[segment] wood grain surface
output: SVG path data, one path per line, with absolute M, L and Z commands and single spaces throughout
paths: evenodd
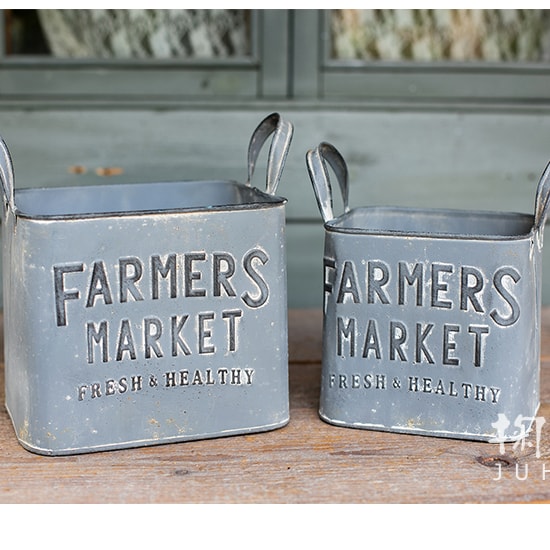
M 541 377 L 542 383 L 540 416 L 549 419 L 543 427 L 537 451 L 534 436 L 526 438 L 523 445 L 506 444 L 502 454 L 499 445 L 465 441 L 334 427 L 318 419 L 318 406 L 321 366 L 321 333 L 322 313 L 318 310 L 291 310 L 289 315 L 290 353 L 290 395 L 291 421 L 286 427 L 266 433 L 64 457 L 44 457 L 25 451 L 17 441 L 8 415 L 3 408 L 0 413 L 0 503 L 489 503 L 550 502 L 550 312 L 546 308 L 543 312 Z M 0 400 L 4 400 L 3 365 L 0 371 Z

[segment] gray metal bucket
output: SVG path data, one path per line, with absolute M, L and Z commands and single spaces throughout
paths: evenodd
M 534 215 L 475 211 L 379 207 L 348 208 L 348 173 L 344 159 L 332 145 L 324 143 L 307 153 L 307 165 L 325 227 L 323 356 L 320 413 L 321 419 L 338 426 L 497 442 L 519 440 L 530 429 L 539 408 L 541 273 L 541 254 L 550 187 L 548 166 L 538 185 Z M 334 217 L 328 165 L 336 175 L 342 193 L 344 213 Z
M 0 178 L 4 192 L 3 235 L 6 405 L 21 445 L 39 454 L 62 455 L 267 431 L 285 425 L 289 420 L 285 229 L 285 199 L 275 195 L 292 137 L 293 126 L 275 113 L 263 120 L 252 135 L 248 155 L 248 182 L 222 181 L 193 181 L 40 189 L 14 189 L 13 168 L 7 147 L 0 141 Z M 250 183 L 259 152 L 270 135 L 266 192 L 253 188 Z

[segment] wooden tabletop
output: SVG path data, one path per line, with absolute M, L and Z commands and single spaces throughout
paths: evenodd
M 0 414 L 0 503 L 465 503 L 550 502 L 550 308 L 544 308 L 542 325 L 541 398 L 540 416 L 549 420 L 542 428 L 540 441 L 529 435 L 521 444 L 505 444 L 503 453 L 497 444 L 341 428 L 320 421 L 318 414 L 321 365 L 321 337 L 322 313 L 317 310 L 293 310 L 289 312 L 290 394 L 291 421 L 283 428 L 266 433 L 62 457 L 46 457 L 27 452 L 17 441 L 8 415 L 3 407 Z M 4 401 L 3 364 L 0 370 L 0 400 Z

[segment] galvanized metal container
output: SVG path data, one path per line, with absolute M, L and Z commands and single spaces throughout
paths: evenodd
M 535 419 L 539 405 L 539 368 L 541 281 L 541 254 L 550 187 L 548 166 L 538 185 L 534 215 L 517 213 L 382 207 L 365 207 L 350 209 L 348 205 L 348 174 L 345 160 L 331 144 L 323 143 L 307 153 L 307 165 L 325 227 L 323 356 L 320 413 L 322 420 L 341 426 L 493 442 L 513 441 L 524 437 Z M 328 166 L 336 176 L 343 196 L 343 214 L 334 217 Z
M 12 163 L 4 142 L 0 148 L 0 176 L 4 193 L 3 234 L 6 405 L 21 445 L 39 454 L 62 455 L 266 431 L 285 425 L 289 420 L 285 243 L 285 199 L 275 195 L 292 136 L 292 125 L 275 113 L 265 118 L 252 135 L 248 155 L 248 182 L 222 181 L 187 181 L 82 187 L 15 190 Z M 261 147 L 271 135 L 266 192 L 253 188 L 250 182 Z

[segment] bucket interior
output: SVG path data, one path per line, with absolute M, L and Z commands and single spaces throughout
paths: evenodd
M 524 236 L 530 233 L 533 226 L 533 216 L 528 214 L 492 212 L 451 210 L 424 210 L 404 208 L 378 207 L 367 207 L 354 209 L 329 223 L 330 227 L 338 230 L 371 233 L 387 233 L 410 234 L 429 237 L 433 236 L 462 237 L 517 237 Z
M 175 182 L 69 187 L 62 187 L 16 190 L 15 200 L 19 213 L 33 217 L 95 215 L 118 213 L 219 209 L 224 207 L 235 208 L 282 202 L 281 198 L 269 195 L 254 188 L 230 181 L 183 181 Z

